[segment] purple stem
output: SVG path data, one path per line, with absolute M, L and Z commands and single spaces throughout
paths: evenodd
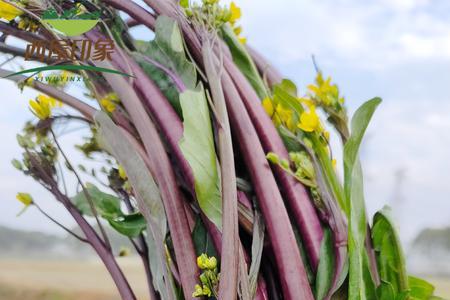
M 131 1 L 117 0 L 103 0 L 103 2 L 113 7 L 126 13 L 135 20 L 140 23 L 146 26 L 153 31 L 155 29 L 156 19 L 154 15 L 147 11 L 142 7 L 135 3 Z
M 296 241 L 293 229 L 285 206 L 273 174 L 268 163 L 262 146 L 254 127 L 237 90 L 228 74 L 224 73 L 222 76 L 222 83 L 228 107 L 232 129 L 237 139 L 255 189 L 262 213 L 264 217 L 271 242 L 274 251 L 283 292 L 286 299 L 295 299 L 314 300 L 306 273 Z
M 277 69 L 272 66 L 258 51 L 249 46 L 247 46 L 247 50 L 255 63 L 256 66 L 258 70 L 263 76 L 267 81 L 270 86 L 272 86 L 281 82 L 282 80 L 282 76 Z
M 294 217 L 310 260 L 311 266 L 315 272 L 317 269 L 320 257 L 320 248 L 323 235 L 323 231 L 320 221 L 306 189 L 303 185 L 288 174 L 278 166 L 273 166 L 274 172 L 281 185 L 282 191 Z M 274 152 L 284 159 L 289 159 L 288 153 L 272 121 L 263 108 L 259 98 L 244 76 L 231 61 L 231 60 L 225 57 L 224 64 L 239 92 L 262 143 L 265 153 Z
M 96 232 L 88 222 L 84 218 L 77 209 L 66 196 L 62 194 L 56 186 L 52 187 L 51 191 L 59 201 L 63 204 L 79 226 L 89 242 L 105 265 L 118 289 L 123 300 L 134 300 L 136 298 L 128 282 L 110 250 L 108 250 L 106 245 L 100 238 Z
M 184 295 L 185 299 L 191 299 L 194 288 L 198 281 L 199 271 L 196 264 L 196 257 L 193 242 L 190 236 L 189 226 L 184 208 L 184 204 L 175 179 L 175 175 L 166 151 L 155 126 L 150 118 L 136 93 L 126 80 L 119 76 L 108 74 L 104 74 L 104 76 L 112 88 L 118 95 L 131 118 L 142 140 L 151 166 L 150 169 L 159 187 L 167 216 L 170 231 L 174 247 Z M 111 68 L 111 63 L 98 62 L 97 66 Z M 128 57 L 124 55 L 121 57 Z

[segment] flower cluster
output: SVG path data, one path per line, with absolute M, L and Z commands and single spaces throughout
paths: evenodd
M 270 152 L 265 157 L 272 163 L 280 167 L 305 185 L 314 188 L 317 186 L 316 181 L 316 176 L 313 163 L 309 155 L 304 151 L 298 152 L 290 152 L 289 155 L 290 161 L 292 161 L 295 168 L 294 170 L 291 169 L 291 165 L 288 159 L 281 159 L 276 153 Z
M 315 84 L 308 85 L 308 89 L 310 93 L 311 98 L 316 102 L 321 105 L 329 107 L 337 107 L 335 108 L 341 107 L 344 102 L 344 98 L 340 95 L 338 86 L 335 84 L 331 84 L 331 76 L 324 80 L 322 73 L 318 72 L 315 80 Z
M 322 73 L 318 72 L 315 80 L 315 84 L 308 85 L 309 94 L 308 95 L 311 100 L 316 106 L 321 107 L 328 116 L 329 122 L 335 126 L 344 142 L 345 142 L 349 135 L 349 131 L 347 126 L 348 118 L 344 104 L 345 100 L 341 95 L 337 85 L 331 83 L 331 77 L 324 79 Z
M 219 276 L 217 266 L 217 259 L 214 257 L 208 257 L 207 254 L 201 254 L 197 259 L 197 264 L 199 268 L 203 271 L 200 277 L 201 285 L 199 284 L 195 285 L 195 290 L 192 295 L 194 297 L 201 297 L 205 296 L 209 297 L 213 296 L 217 297 L 217 291 L 219 280 Z
M 44 95 L 40 95 L 35 98 L 35 100 L 30 100 L 29 103 L 31 112 L 37 117 L 41 120 L 45 120 L 51 117 L 52 113 L 52 109 L 56 107 L 61 107 L 62 103 L 54 98 Z
M 242 31 L 242 27 L 237 24 L 240 19 L 242 15 L 241 10 L 234 2 L 231 2 L 229 7 L 219 5 L 219 0 L 203 0 L 201 5 L 195 3 L 189 4 L 189 0 L 180 0 L 180 6 L 183 7 L 185 12 L 187 16 L 201 23 L 215 28 L 219 28 L 223 25 L 227 23 L 231 26 L 234 32 L 242 44 L 246 44 L 246 38 L 241 36 Z

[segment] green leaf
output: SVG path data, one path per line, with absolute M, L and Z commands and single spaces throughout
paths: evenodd
M 141 55 L 135 53 L 134 57 L 141 66 L 147 75 L 156 83 L 175 109 L 181 116 L 181 108 L 179 102 L 179 93 L 174 82 L 173 78 L 178 78 L 184 85 L 188 89 L 196 89 L 197 75 L 195 67 L 187 58 L 184 49 L 184 44 L 182 36 L 176 21 L 166 16 L 161 16 L 157 18 L 155 29 L 155 37 L 153 41 L 149 42 L 144 42 L 140 41 L 136 42 L 138 51 Z M 157 65 L 163 66 L 166 71 L 159 67 Z M 172 77 L 167 74 L 172 74 Z M 146 60 L 143 56 L 147 57 Z
M 136 237 L 146 229 L 147 224 L 144 217 L 139 213 L 134 213 L 136 214 L 125 215 L 118 218 L 111 219 L 107 219 L 109 223 L 115 230 L 124 235 L 132 238 Z
M 349 222 L 348 248 L 349 248 L 349 300 L 371 299 L 375 294 L 373 282 L 368 275 L 370 271 L 364 244 L 366 233 L 366 212 L 364 200 L 362 169 L 358 158 L 358 154 L 362 139 L 374 112 L 381 101 L 378 97 L 366 102 L 355 112 L 351 123 L 352 133 L 344 148 L 344 188 L 346 201 L 344 209 L 347 215 Z
M 217 252 L 215 248 L 212 240 L 201 219 L 197 218 L 192 234 L 192 236 L 196 252 L 196 255 L 199 256 L 204 253 L 208 255 L 208 257 L 218 257 Z
M 408 279 L 409 286 L 410 290 L 410 295 L 412 299 L 416 300 L 426 299 L 430 299 L 433 295 L 435 288 L 433 285 L 426 281 L 422 279 L 413 276 L 409 276 Z
M 324 299 L 328 295 L 332 285 L 334 270 L 334 259 L 333 242 L 332 235 L 330 229 L 325 229 L 323 238 L 320 250 L 320 259 L 315 282 L 315 299 L 320 300 Z
M 105 218 L 113 218 L 118 217 L 123 215 L 123 214 L 120 208 L 120 199 L 115 196 L 105 193 L 100 190 L 94 185 L 88 182 L 85 186 L 86 191 L 91 199 L 99 215 Z M 89 203 L 87 199 L 84 191 L 80 191 L 76 196 L 72 198 L 74 204 L 83 215 L 93 216 Z
M 287 148 L 288 152 L 299 152 L 303 150 L 303 146 L 299 143 L 297 136 L 295 135 L 283 125 L 281 125 L 277 127 L 279 135 L 280 135 L 286 148 Z
M 247 51 L 246 47 L 241 43 L 233 31 L 233 29 L 226 23 L 222 28 L 222 33 L 224 40 L 228 46 L 232 55 L 233 60 L 236 65 L 244 75 L 250 83 L 254 89 L 261 100 L 269 96 L 268 91 L 252 59 Z
M 218 163 L 215 151 L 214 139 L 208 105 L 203 87 L 201 85 L 195 90 L 188 90 L 180 95 L 180 103 L 182 108 L 184 131 L 183 136 L 179 143 L 181 149 L 183 154 L 193 171 L 195 182 L 195 190 L 198 202 L 201 209 L 208 218 L 221 230 L 222 226 L 222 210 L 221 187 L 221 181 L 218 169 Z
M 276 104 L 280 104 L 284 107 L 289 109 L 293 111 L 297 114 L 297 118 L 305 111 L 301 103 L 298 99 L 297 94 L 297 89 L 294 83 L 286 79 L 285 78 L 282 82 L 273 86 L 273 99 Z
M 351 124 L 352 133 L 349 139 L 344 146 L 344 180 L 345 194 L 349 205 L 351 202 L 352 189 L 355 185 L 355 191 L 362 190 L 362 178 L 358 177 L 354 178 L 354 173 L 358 171 L 358 154 L 362 139 L 375 110 L 382 100 L 378 97 L 368 101 L 361 106 L 355 113 L 352 119 Z
M 397 297 L 394 296 L 396 295 L 392 286 L 389 282 L 381 281 L 381 282 L 377 289 L 377 294 L 378 298 L 383 300 L 386 299 L 393 299 L 393 300 Z
M 100 111 L 95 114 L 94 118 L 98 129 L 98 138 L 100 146 L 114 156 L 125 170 L 136 197 L 138 207 L 147 222 L 147 242 L 149 250 L 149 256 L 151 272 L 153 276 L 153 283 L 156 289 L 161 295 L 161 299 L 175 299 L 176 291 L 167 261 L 165 249 L 165 238 L 167 234 L 167 220 L 163 204 L 159 190 L 150 172 L 147 168 L 144 160 L 136 150 L 134 146 L 119 128 L 114 123 L 106 113 Z
M 388 207 L 384 207 L 381 211 L 377 212 L 374 217 L 372 232 L 372 238 L 377 260 L 377 264 L 381 280 L 390 284 L 395 294 L 395 295 L 409 290 L 408 277 L 406 272 L 405 259 L 399 238 L 393 223 L 390 210 Z

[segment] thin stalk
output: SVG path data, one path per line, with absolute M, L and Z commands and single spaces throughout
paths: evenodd
M 313 270 L 316 271 L 319 263 L 320 249 L 323 233 L 320 221 L 312 202 L 306 189 L 303 185 L 288 174 L 279 166 L 273 166 L 274 172 L 279 182 L 282 187 L 282 191 L 286 201 L 291 210 L 305 246 Z M 274 152 L 284 159 L 289 159 L 289 155 L 283 142 L 272 121 L 262 107 L 260 100 L 251 86 L 244 76 L 231 61 L 230 59 L 225 57 L 224 64 L 239 92 L 240 96 L 244 103 L 246 108 L 263 146 L 265 153 Z
M 56 136 L 54 132 L 50 127 L 50 132 L 52 136 L 57 147 L 61 153 L 65 161 L 69 168 L 74 174 L 83 191 L 84 194 L 88 202 L 93 215 L 99 228 L 105 243 L 107 247 L 111 249 L 111 244 L 104 228 L 99 219 L 98 215 L 97 210 L 91 197 L 91 196 L 85 187 L 78 173 L 72 165 L 62 148 L 56 137 Z
M 229 112 L 232 129 L 237 138 L 240 142 L 239 145 L 252 180 L 262 213 L 266 222 L 270 240 L 274 251 L 283 292 L 286 299 L 314 299 L 309 284 L 307 276 L 295 238 L 294 232 L 285 206 L 273 174 L 270 169 L 262 146 L 254 127 L 237 90 L 228 74 L 224 73 L 222 76 L 222 83 Z
M 59 190 L 58 185 L 55 181 L 43 168 L 36 160 L 31 159 L 31 163 L 34 168 L 36 168 L 39 175 L 45 184 L 41 183 L 48 190 L 52 193 L 59 202 L 63 204 L 66 209 L 71 215 L 78 225 L 88 241 L 102 261 L 110 274 L 123 300 L 135 300 L 136 298 L 128 282 L 113 255 L 111 249 L 107 248 L 103 240 L 99 237 L 97 233 L 81 214 L 77 208 L 73 204 L 70 199 Z
M 239 257 L 240 257 L 239 246 L 238 223 L 238 216 L 236 182 L 234 157 L 230 126 L 229 122 L 227 109 L 223 92 L 220 82 L 220 66 L 216 67 L 215 56 L 213 53 L 211 42 L 207 41 L 203 48 L 203 59 L 208 80 L 216 113 L 217 123 L 217 134 L 219 154 L 219 158 L 221 167 L 222 197 L 222 210 L 223 238 L 227 243 L 222 243 L 221 264 L 221 279 L 219 285 L 219 299 L 231 300 L 236 299 L 237 293 Z
M 103 262 L 110 274 L 118 289 L 123 300 L 134 300 L 136 298 L 130 286 L 121 269 L 117 263 L 111 251 L 100 238 L 96 232 L 91 226 L 83 217 L 76 208 L 65 195 L 61 194 L 59 190 L 54 186 L 51 191 L 65 206 L 68 211 L 72 216 L 80 227 L 89 242 Z
M 315 153 L 304 144 L 304 147 L 314 162 L 320 194 L 326 210 L 326 221 L 331 229 L 333 236 L 333 245 L 335 258 L 334 267 L 334 272 L 330 289 L 325 299 L 325 300 L 329 300 L 333 294 L 339 287 L 339 280 L 344 274 L 343 273 L 348 254 L 347 248 L 348 242 L 348 233 L 347 224 L 342 209 L 338 205 L 335 194 L 329 182 L 329 177 L 336 177 L 334 170 L 330 171 L 329 168 L 324 168 L 323 163 L 331 165 L 329 156 L 325 151 L 321 151 L 324 147 L 320 144 L 315 144 Z M 314 142 L 318 142 L 317 140 L 313 138 Z
M 149 291 L 150 299 L 155 300 L 160 299 L 156 293 L 153 283 L 153 278 L 150 267 L 149 255 L 149 251 L 148 246 L 145 240 L 143 233 L 141 233 L 137 238 L 137 242 L 134 242 L 132 238 L 130 238 L 133 244 L 143 263 L 146 276 L 147 280 L 147 284 Z M 129 213 L 133 213 L 136 211 L 131 202 L 128 194 L 124 191 L 118 191 L 121 196 Z
M 91 122 L 96 109 L 91 106 L 72 96 L 49 85 L 34 80 L 28 85 L 38 91 L 42 92 L 54 98 L 59 100 L 65 104 L 77 110 Z M 25 81 L 27 77 L 21 75 L 17 75 L 6 78 L 17 83 L 21 83 Z M 0 77 L 4 77 L 9 75 L 14 72 L 4 69 L 0 69 Z
M 38 210 L 41 213 L 52 222 L 72 236 L 74 237 L 80 241 L 85 243 L 89 243 L 90 242 L 86 239 L 80 236 L 71 230 L 55 219 L 48 214 L 35 202 L 33 202 L 33 204 Z
M 146 111 L 136 93 L 124 78 L 114 75 L 108 74 L 104 74 L 105 78 L 118 95 L 133 121 L 145 147 L 153 175 L 160 189 L 166 212 L 170 230 L 173 242 L 185 299 L 191 299 L 194 288 L 198 281 L 199 272 L 196 262 L 196 257 L 193 242 L 190 236 L 189 226 L 180 194 L 171 164 L 158 133 L 154 124 L 147 114 Z M 98 66 L 103 67 L 112 68 L 112 64 L 105 62 L 98 62 Z

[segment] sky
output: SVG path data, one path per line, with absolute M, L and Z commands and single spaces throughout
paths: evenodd
M 386 204 L 392 205 L 403 239 L 407 246 L 419 231 L 427 227 L 439 227 L 450 226 L 450 163 L 448 156 L 450 145 L 450 94 L 447 89 L 450 83 L 450 0 L 334 0 L 308 1 L 268 0 L 250 1 L 236 0 L 243 13 L 241 23 L 249 43 L 272 61 L 285 77 L 297 82 L 301 93 L 305 93 L 305 87 L 314 80 L 315 73 L 311 58 L 314 55 L 323 73 L 332 77 L 339 86 L 346 99 L 346 104 L 350 113 L 365 101 L 377 96 L 383 97 L 383 102 L 379 107 L 368 130 L 361 154 L 365 180 L 365 192 L 369 218 Z M 27 101 L 36 94 L 27 89 L 21 95 L 14 85 L 6 80 L 0 79 L 3 102 L 0 112 L 0 131 L 2 142 L 0 149 L 0 224 L 12 227 L 58 233 L 62 232 L 32 209 L 20 217 L 15 217 L 21 206 L 14 198 L 17 191 L 27 191 L 58 219 L 72 224 L 65 213 L 38 185 L 12 168 L 10 164 L 11 159 L 18 156 L 20 150 L 16 145 L 15 134 L 20 131 L 24 122 L 33 117 L 27 108 Z M 80 141 L 81 131 L 63 135 L 63 142 L 72 157 L 81 158 L 69 145 Z M 140 39 L 151 39 L 151 34 L 138 28 L 133 31 Z M 0 62 L 8 58 L 1 57 Z

